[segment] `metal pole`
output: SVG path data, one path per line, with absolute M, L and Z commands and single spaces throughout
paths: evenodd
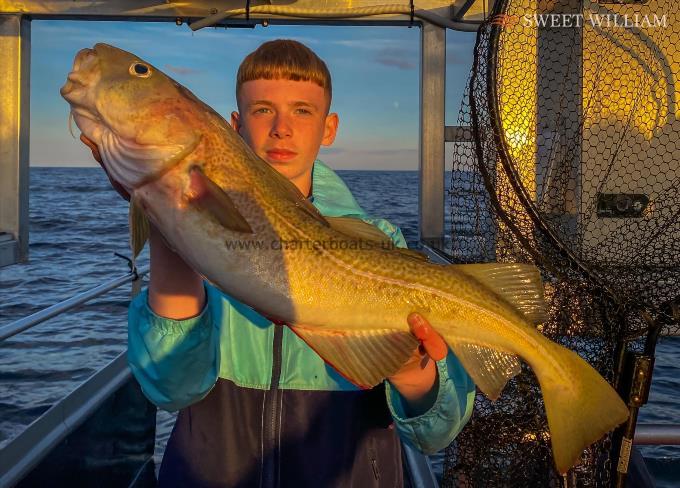
M 131 298 L 133 298 L 138 294 L 140 293 L 142 284 L 142 275 L 138 273 L 135 273 L 132 280 L 131 285 Z
M 536 102 L 537 106 L 536 123 L 536 201 L 553 221 L 559 220 L 564 228 L 570 229 L 570 235 L 576 235 L 577 221 L 581 208 L 581 139 L 583 83 L 582 29 L 558 29 L 540 26 L 537 30 L 537 87 Z M 557 5 L 546 0 L 541 0 L 538 4 L 540 14 L 566 14 L 580 11 L 580 0 L 570 0 Z M 555 90 L 553 80 L 560 80 L 560 90 Z
M 444 228 L 444 216 L 445 130 L 445 88 L 446 54 L 445 29 L 424 22 L 421 29 L 420 127 L 419 194 L 419 206 L 420 240 L 438 248 L 443 248 Z
M 0 267 L 28 260 L 28 231 L 29 149 L 30 77 L 30 20 L 22 15 L 0 15 L 0 94 Z
M 630 415 L 628 421 L 623 428 L 617 429 L 617 433 L 622 434 L 620 442 L 613 445 L 619 448 L 619 457 L 616 468 L 614 484 L 616 488 L 625 488 L 631 449 L 635 437 L 638 414 L 641 407 L 647 403 L 651 386 L 655 357 L 655 351 L 660 331 L 674 320 L 673 301 L 667 303 L 659 317 L 654 320 L 647 312 L 641 312 L 649 327 L 648 334 L 643 353 L 627 352 L 625 367 L 620 380 L 619 391 L 626 394 L 630 411 Z
M 634 439 L 634 444 L 639 445 L 680 445 L 680 425 L 656 424 L 638 424 L 636 427 Z

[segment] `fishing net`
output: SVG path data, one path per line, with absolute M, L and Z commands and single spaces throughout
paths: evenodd
M 454 144 L 450 194 L 452 213 L 451 248 L 447 250 L 456 262 L 526 262 L 536 264 L 542 272 L 550 319 L 538 328 L 551 339 L 579 353 L 627 397 L 627 366 L 634 354 L 652 356 L 658 333 L 678 333 L 680 326 L 680 125 L 675 80 L 680 72 L 680 16 L 675 0 L 619 4 L 600 2 L 502 0 L 478 33 L 473 66 L 458 123 L 467 129 L 468 141 Z M 541 393 L 532 371 L 525 367 L 494 404 L 478 394 L 472 420 L 446 452 L 443 486 L 615 486 L 621 429 L 585 450 L 579 465 L 563 478 L 555 471 Z M 635 397 L 635 406 L 645 401 Z

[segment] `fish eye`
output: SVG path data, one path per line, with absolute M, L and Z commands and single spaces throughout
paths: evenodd
M 130 65 L 129 71 L 132 75 L 143 78 L 148 78 L 152 72 L 150 66 L 144 63 L 139 62 L 135 62 Z

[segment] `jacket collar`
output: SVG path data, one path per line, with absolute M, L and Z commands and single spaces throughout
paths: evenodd
M 323 215 L 331 216 L 346 216 L 350 215 L 365 216 L 366 212 L 361 208 L 344 182 L 331 168 L 321 161 L 317 159 L 314 163 L 312 171 L 312 195 L 309 199 Z

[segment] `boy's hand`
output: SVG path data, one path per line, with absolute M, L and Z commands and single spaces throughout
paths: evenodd
M 435 361 L 445 358 L 448 352 L 448 348 L 445 342 L 424 317 L 417 313 L 411 313 L 407 319 L 412 333 L 421 343 L 412 356 L 397 373 L 388 379 L 406 401 L 406 408 L 408 416 L 419 416 L 431 408 L 435 401 L 438 393 L 438 375 Z
M 113 180 L 103 164 L 101 156 L 97 145 L 81 133 L 80 140 L 87 146 L 91 149 L 94 158 L 102 167 L 106 173 L 112 186 L 125 200 L 130 201 L 130 195 L 124 188 L 121 184 L 114 180 Z

